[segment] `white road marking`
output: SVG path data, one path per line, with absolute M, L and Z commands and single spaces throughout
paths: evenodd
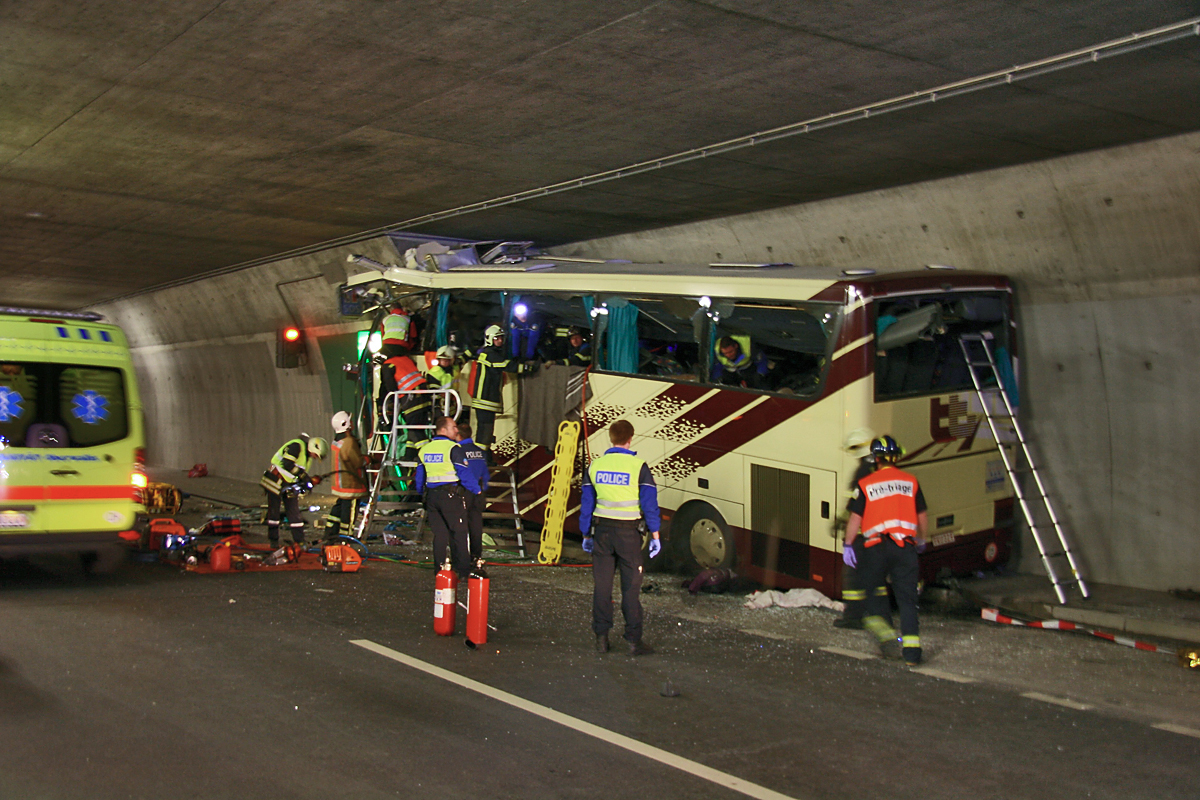
M 750 797 L 766 800 L 797 800 L 794 798 L 625 736 L 449 671 L 370 641 L 361 639 L 350 641 L 355 645 L 436 677 L 585 734 Z
M 819 650 L 830 653 L 849 657 L 861 660 L 876 660 L 878 656 L 871 654 L 843 648 L 831 646 L 821 646 Z
M 1171 723 L 1156 723 L 1151 726 L 1156 729 L 1192 737 L 1196 738 L 1200 738 L 1200 730 L 1195 729 Z
M 939 679 L 966 684 L 978 682 L 976 679 L 961 675 L 950 673 L 927 667 L 913 667 L 908 671 Z
M 1025 698 L 1053 704 L 1081 711 L 1091 710 L 1093 706 L 1068 699 L 1048 695 L 1037 692 L 1028 692 L 1020 695 Z

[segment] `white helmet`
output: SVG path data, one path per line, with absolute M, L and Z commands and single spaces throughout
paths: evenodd
M 342 433 L 350 430 L 352 426 L 352 417 L 347 411 L 339 411 L 333 415 L 331 422 L 333 429 L 335 433 Z
M 453 346 L 445 345 L 436 350 L 436 359 L 446 358 L 453 359 L 457 357 L 457 351 Z
M 324 459 L 328 452 L 328 445 L 326 439 L 319 437 L 313 437 L 309 439 L 307 449 L 308 453 L 320 460 Z
M 486 329 L 484 333 L 484 346 L 491 346 L 495 344 L 495 338 L 504 336 L 504 330 L 498 325 L 493 324 Z

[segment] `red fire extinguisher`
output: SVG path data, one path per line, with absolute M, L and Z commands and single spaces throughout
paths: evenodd
M 476 562 L 474 567 L 468 578 L 468 599 L 466 629 L 466 642 L 468 647 L 472 649 L 476 646 L 487 643 L 488 624 L 489 578 L 484 568 L 484 562 L 481 557 Z
M 448 558 L 436 575 L 435 582 L 434 630 L 437 635 L 444 636 L 453 635 L 455 629 L 457 608 L 456 603 L 456 591 L 458 579 L 457 575 L 452 568 L 451 562 Z

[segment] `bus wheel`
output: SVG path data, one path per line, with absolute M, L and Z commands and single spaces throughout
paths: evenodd
M 736 554 L 732 535 L 724 519 L 716 509 L 705 503 L 698 503 L 686 508 L 671 521 L 671 540 L 678 560 L 688 570 L 702 570 L 712 568 L 731 568 Z

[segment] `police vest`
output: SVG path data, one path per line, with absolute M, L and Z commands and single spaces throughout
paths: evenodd
M 271 463 L 284 479 L 288 482 L 294 482 L 298 476 L 289 474 L 283 467 L 284 460 L 287 456 L 285 452 L 288 446 L 298 442 L 301 446 L 301 453 L 295 460 L 295 465 L 298 471 L 307 471 L 309 464 L 308 443 L 306 439 L 296 438 L 285 443 L 271 459 Z
M 858 486 L 864 493 L 866 501 L 862 521 L 862 533 L 866 539 L 863 545 L 869 547 L 878 543 L 883 535 L 891 535 L 897 544 L 903 546 L 906 538 L 912 538 L 917 531 L 918 514 L 916 504 L 917 481 L 915 477 L 894 467 L 886 467 L 860 480 Z
M 747 366 L 751 361 L 750 353 L 751 351 L 751 340 L 749 336 L 737 335 L 727 337 L 738 344 L 742 353 L 737 360 L 730 360 L 721 353 L 720 342 L 719 338 L 714 349 L 714 354 L 717 361 L 729 371 L 737 371 Z
M 449 439 L 439 438 L 430 441 L 421 447 L 418 453 L 418 459 L 425 467 L 427 487 L 461 482 L 451 458 L 451 451 L 458 445 Z
M 594 460 L 589 469 L 589 477 L 596 494 L 595 516 L 610 519 L 635 521 L 641 518 L 639 495 L 639 478 L 644 461 L 636 456 L 624 453 L 608 453 Z
M 382 331 L 382 342 L 388 344 L 404 344 L 408 342 L 410 327 L 410 318 L 404 314 L 389 313 L 383 320 Z

